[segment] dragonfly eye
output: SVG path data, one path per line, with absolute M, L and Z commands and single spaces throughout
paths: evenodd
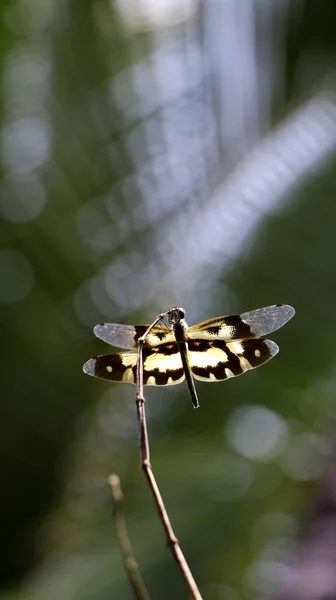
M 167 314 L 168 318 L 170 324 L 173 325 L 177 323 L 182 319 L 184 319 L 185 315 L 185 311 L 183 308 L 177 307 L 173 307 L 175 308 L 170 309 Z
M 185 310 L 183 308 L 179 307 L 176 312 L 177 312 L 178 318 L 180 320 L 185 318 Z

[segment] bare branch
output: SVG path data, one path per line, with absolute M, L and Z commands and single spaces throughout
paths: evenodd
M 174 558 L 189 589 L 191 596 L 194 600 L 203 600 L 195 581 L 172 528 L 162 497 L 153 473 L 150 461 L 150 453 L 145 408 L 145 400 L 143 390 L 143 362 L 142 355 L 143 345 L 149 332 L 166 314 L 162 312 L 148 328 L 144 335 L 138 341 L 137 380 L 136 395 L 137 413 L 139 428 L 141 465 L 151 490 L 165 533 L 168 547 L 169 547 Z
M 108 477 L 108 482 L 112 495 L 117 536 L 124 562 L 125 568 L 137 600 L 150 600 L 150 597 L 140 574 L 136 560 L 134 556 L 131 544 L 128 535 L 125 521 L 124 510 L 124 497 L 121 489 L 119 476 L 113 474 Z

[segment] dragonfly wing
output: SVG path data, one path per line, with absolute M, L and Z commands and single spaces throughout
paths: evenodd
M 242 340 L 252 338 L 265 336 L 281 327 L 294 316 L 295 311 L 290 305 L 274 305 L 239 314 L 219 317 L 199 323 L 189 328 L 188 334 L 190 339 L 219 340 L 229 341 L 232 340 Z
M 136 326 L 124 324 L 105 323 L 94 326 L 94 332 L 96 336 L 107 343 L 120 348 L 129 349 L 135 349 L 137 346 L 137 341 L 146 331 L 149 325 L 136 325 Z M 159 325 L 152 328 L 152 329 L 146 338 L 145 347 L 155 346 L 167 343 L 173 342 L 175 338 L 173 331 L 165 327 Z
M 258 337 L 267 335 L 280 328 L 284 325 L 294 316 L 295 312 L 294 308 L 292 306 L 284 304 L 274 305 L 258 309 L 248 312 L 243 313 L 239 316 L 243 322 L 250 327 L 254 334 Z
M 270 340 L 256 339 L 247 339 L 249 340 L 226 342 L 219 340 L 211 342 L 205 341 L 193 341 L 188 343 L 191 370 L 195 378 L 202 381 L 222 381 L 226 379 L 240 375 L 248 370 L 259 367 L 267 362 L 278 353 L 279 349 L 276 343 Z
M 180 353 L 176 344 L 168 344 L 153 348 L 143 348 L 143 379 L 145 385 L 154 385 L 161 386 L 178 384 L 184 380 L 184 373 Z M 97 356 L 92 358 L 85 363 L 83 367 L 84 372 L 89 375 L 115 382 L 136 383 L 137 352 L 123 352 Z
M 94 327 L 94 332 L 97 337 L 107 343 L 120 348 L 131 349 L 136 347 L 135 339 L 136 333 L 135 326 L 123 324 L 103 323 L 105 324 L 100 324 Z

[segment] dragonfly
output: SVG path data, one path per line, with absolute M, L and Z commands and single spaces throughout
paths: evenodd
M 294 308 L 285 304 L 278 304 L 239 314 L 216 317 L 188 327 L 185 317 L 185 309 L 175 306 L 159 316 L 159 322 L 148 331 L 149 325 L 135 325 L 108 323 L 99 324 L 94 329 L 95 335 L 106 343 L 129 351 L 101 355 L 91 358 L 83 365 L 85 374 L 115 382 L 136 384 L 137 376 L 137 356 L 138 340 L 147 332 L 143 345 L 143 385 L 158 386 L 179 385 L 185 378 L 192 404 L 196 409 L 199 405 L 194 379 L 209 382 L 219 382 L 242 374 L 266 363 L 278 353 L 280 347 L 273 341 L 264 337 L 286 324 L 295 314 Z M 164 317 L 169 324 L 163 322 Z

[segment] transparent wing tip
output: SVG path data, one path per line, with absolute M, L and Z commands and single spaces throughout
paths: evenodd
M 272 357 L 276 355 L 279 351 L 279 347 L 274 341 L 266 339 L 265 342 L 269 350 Z
M 83 366 L 83 369 L 84 373 L 89 374 L 87 375 L 95 376 L 95 363 L 96 363 L 95 359 L 90 358 Z
M 277 305 L 278 309 L 281 314 L 283 321 L 283 323 L 285 323 L 291 319 L 295 314 L 295 310 L 292 306 L 285 304 L 281 304 Z
M 106 324 L 99 324 L 95 326 L 93 330 L 95 335 L 99 338 L 101 339 L 101 336 L 104 335 L 107 329 L 107 328 Z

